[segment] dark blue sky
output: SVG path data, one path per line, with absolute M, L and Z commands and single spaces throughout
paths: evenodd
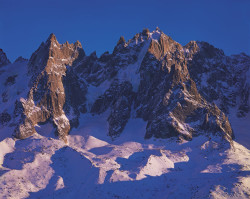
M 11 61 L 14 61 L 19 55 L 29 59 L 32 52 L 36 50 L 42 41 L 45 41 L 51 32 L 54 32 L 59 42 L 64 43 L 67 39 L 70 43 L 78 40 L 81 42 L 87 55 L 96 49 L 98 55 L 102 54 L 105 50 L 112 51 L 121 34 L 127 40 L 133 37 L 137 32 L 141 32 L 144 27 L 148 28 L 152 31 L 158 26 L 164 32 L 178 42 L 184 45 L 191 40 L 207 41 L 215 46 L 224 50 L 227 55 L 243 52 L 250 54 L 250 0 L 244 0 L 153 0 L 149 1 L 123 0 L 72 0 L 68 1 L 60 0 L 0 0 L 0 47 L 4 50 Z

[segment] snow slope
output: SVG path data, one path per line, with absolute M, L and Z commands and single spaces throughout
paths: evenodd
M 31 137 L 24 140 L 17 140 L 7 137 L 0 142 L 0 158 L 1 162 L 0 177 L 0 198 L 208 198 L 250 198 L 250 151 L 236 142 L 231 149 L 227 143 L 216 137 L 210 140 L 207 136 L 199 136 L 189 142 L 185 141 L 181 142 L 174 138 L 165 140 L 157 139 L 144 140 L 142 135 L 145 133 L 146 123 L 139 119 L 130 119 L 121 137 L 113 141 L 107 134 L 106 118 L 108 115 L 108 111 L 98 116 L 87 114 L 81 115 L 81 124 L 77 129 L 73 129 L 69 137 L 68 145 L 54 137 L 51 124 L 40 125 L 40 131 Z
M 236 141 L 244 146 L 249 149 L 250 149 L 250 135 L 249 137 L 250 129 L 250 123 L 249 125 L 250 117 L 250 113 L 249 113 L 244 117 L 246 118 L 238 118 L 236 114 L 238 113 L 236 111 L 234 107 L 234 109 L 231 109 L 229 116 L 230 121 L 233 129 L 234 129 L 235 133 L 235 141 Z
M 12 122 L 17 122 L 19 118 L 19 117 L 14 118 L 11 116 L 15 115 L 15 103 L 21 99 L 22 98 L 26 98 L 29 90 L 28 83 L 29 79 L 27 76 L 27 61 L 20 61 L 5 66 L 1 68 L 0 73 L 0 94 L 2 98 L 1 97 L 0 104 L 0 113 L 5 113 L 9 114 L 12 118 Z M 3 124 L 0 123 L 0 141 L 2 141 L 7 135 L 10 136 L 13 132 L 14 127 L 7 126 Z

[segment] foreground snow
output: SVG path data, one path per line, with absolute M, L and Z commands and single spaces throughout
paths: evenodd
M 39 133 L 25 140 L 17 140 L 7 137 L 0 142 L 0 198 L 208 198 L 250 198 L 250 151 L 235 141 L 232 149 L 219 138 L 214 137 L 210 139 L 204 136 L 196 137 L 192 141 L 179 143 L 176 139 L 162 140 L 144 140 L 143 136 L 145 132 L 146 124 L 140 119 L 131 119 L 120 137 L 113 141 L 106 134 L 106 114 L 92 117 L 89 113 L 81 116 L 80 126 L 72 131 L 68 139 L 68 146 L 53 136 L 53 126 L 49 124 L 37 127 Z M 50 132 L 45 135 L 43 132 Z

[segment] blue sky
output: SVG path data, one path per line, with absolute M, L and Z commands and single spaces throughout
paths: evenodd
M 29 58 L 34 51 L 38 48 L 41 42 L 46 40 L 50 33 L 54 33 L 61 44 L 68 40 L 71 43 L 77 40 L 81 42 L 86 53 L 89 54 L 96 50 L 99 56 L 108 49 L 111 53 L 121 34 L 127 40 L 133 37 L 137 32 L 141 32 L 144 27 L 148 28 L 152 31 L 158 26 L 165 33 L 178 42 L 184 45 L 191 40 L 206 41 L 223 50 L 227 55 L 244 52 L 250 55 L 250 0 L 201 0 L 153 0 L 149 1 L 123 0 L 72 0 L 68 1 L 64 0 L 0 0 L 0 47 L 4 50 L 12 62 L 19 56 Z

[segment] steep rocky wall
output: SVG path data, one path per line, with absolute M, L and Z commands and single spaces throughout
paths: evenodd
M 112 53 L 106 52 L 98 58 L 95 52 L 86 57 L 80 42 L 59 44 L 53 34 L 43 43 L 31 57 L 28 65 L 29 85 L 30 89 L 27 97 L 18 101 L 16 115 L 21 114 L 21 122 L 16 129 L 15 136 L 22 139 L 32 135 L 35 131 L 35 126 L 45 122 L 52 122 L 56 127 L 58 136 L 66 142 L 66 137 L 70 130 L 78 127 L 80 115 L 89 112 L 93 114 L 101 114 L 108 111 L 109 115 L 107 120 L 108 128 L 107 134 L 113 138 L 117 138 L 122 132 L 132 115 L 142 119 L 147 122 L 145 138 L 167 138 L 175 136 L 181 139 L 191 140 L 195 136 L 202 134 L 211 135 L 218 135 L 231 142 L 234 135 L 226 114 L 230 106 L 237 106 L 243 118 L 249 109 L 249 92 L 248 75 L 244 76 L 248 69 L 249 57 L 244 55 L 228 57 L 220 50 L 206 43 L 191 41 L 185 47 L 178 43 L 158 29 L 152 32 L 146 29 L 127 41 L 121 36 Z M 88 101 L 93 88 L 101 94 L 93 93 L 96 97 L 93 102 Z M 236 100 L 236 96 L 240 96 L 240 100 Z M 237 75 L 232 75 L 233 70 Z M 229 92 L 229 88 L 235 89 Z M 240 69 L 236 66 L 242 65 Z
M 66 75 L 67 67 L 72 65 L 76 59 L 85 55 L 80 43 L 70 44 L 67 42 L 61 45 L 57 41 L 55 35 L 51 34 L 46 43 L 42 43 L 38 50 L 32 55 L 29 64 L 29 73 L 31 76 L 30 85 L 32 85 L 27 100 L 23 99 L 21 101 L 23 105 L 25 118 L 23 122 L 16 130 L 16 137 L 23 139 L 33 134 L 35 130 L 34 126 L 39 124 L 41 122 L 45 122 L 50 119 L 56 127 L 58 136 L 66 142 L 66 137 L 70 129 L 70 123 L 64 112 L 63 108 L 66 100 L 65 91 L 63 83 L 63 77 Z

